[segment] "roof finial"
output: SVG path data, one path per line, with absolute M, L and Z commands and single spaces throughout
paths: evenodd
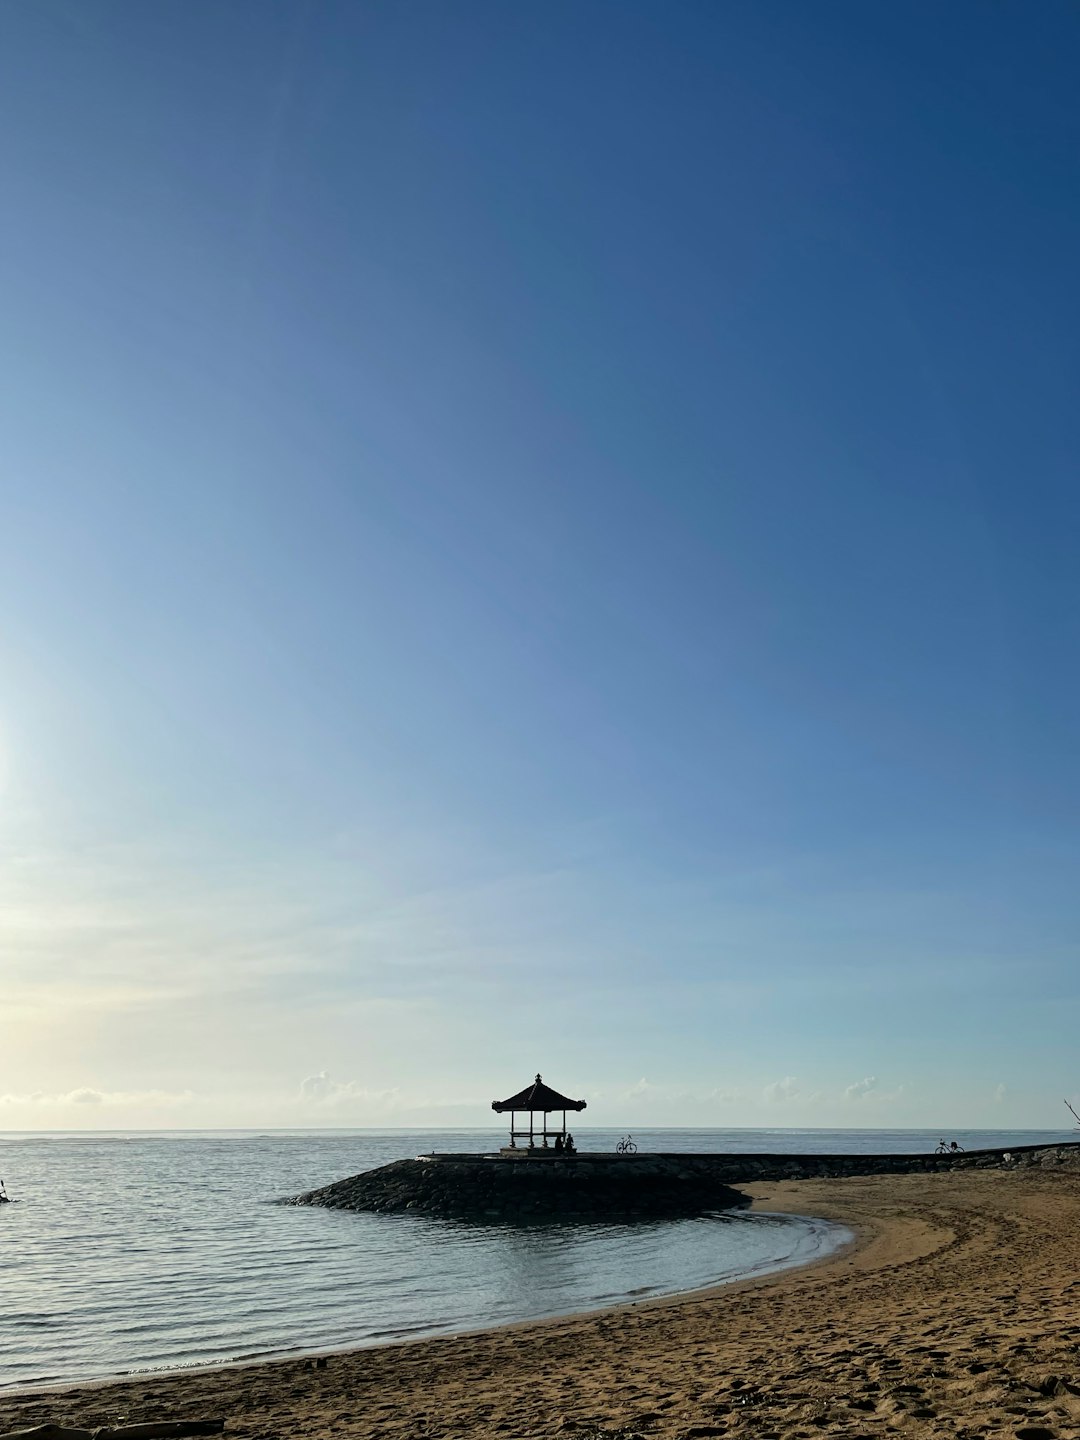
M 541 1074 L 537 1071 L 536 1078 L 536 1083 L 541 1083 L 542 1079 Z

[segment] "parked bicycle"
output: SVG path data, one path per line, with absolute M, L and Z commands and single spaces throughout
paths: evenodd
M 955 1154 L 964 1153 L 964 1147 L 959 1144 L 955 1140 L 947 1143 L 944 1139 L 940 1139 L 934 1154 Z
M 627 1135 L 616 1145 L 616 1153 L 621 1155 L 636 1154 L 639 1147 L 633 1141 L 631 1136 Z

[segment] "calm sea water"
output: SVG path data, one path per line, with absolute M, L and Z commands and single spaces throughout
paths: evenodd
M 157 1369 L 360 1345 L 589 1309 L 622 1300 L 675 1292 L 802 1262 L 841 1244 L 847 1233 L 819 1221 L 742 1216 L 614 1225 L 469 1226 L 411 1216 L 378 1216 L 279 1206 L 270 1202 L 397 1159 L 428 1152 L 496 1149 L 503 1132 L 473 1131 L 0 1135 L 0 1171 L 16 1204 L 0 1207 L 0 1389 L 81 1380 Z M 643 1151 L 884 1151 L 932 1149 L 938 1137 L 927 1131 L 643 1131 L 634 1136 Z M 969 1132 L 949 1135 L 967 1146 L 1034 1143 L 1056 1137 L 1044 1132 Z M 581 1128 L 576 1132 L 581 1149 L 612 1149 L 616 1134 Z

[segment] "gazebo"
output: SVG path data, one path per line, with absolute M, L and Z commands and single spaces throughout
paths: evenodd
M 549 1137 L 555 1138 L 560 1151 L 566 1147 L 566 1112 L 571 1111 L 583 1111 L 586 1107 L 586 1101 L 570 1099 L 543 1083 L 541 1075 L 537 1073 L 534 1083 L 506 1100 L 492 1102 L 492 1109 L 499 1114 L 509 1112 L 511 1116 L 510 1149 L 517 1149 L 517 1139 L 527 1137 L 529 1150 L 536 1148 L 536 1137 L 538 1132 L 541 1139 L 541 1148 L 547 1149 Z M 547 1114 L 562 1111 L 562 1124 L 560 1129 L 548 1129 Z M 529 1113 L 529 1130 L 517 1128 L 515 1122 L 516 1113 Z M 536 1131 L 534 1116 L 541 1113 L 541 1128 Z

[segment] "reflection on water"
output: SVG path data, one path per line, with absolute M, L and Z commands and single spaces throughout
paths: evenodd
M 686 1289 L 810 1258 L 843 1238 L 833 1226 L 745 1215 L 616 1225 L 477 1225 L 410 1216 L 378 1216 L 267 1204 L 389 1161 L 434 1149 L 466 1151 L 496 1148 L 498 1134 L 474 1131 L 436 1134 L 341 1133 L 0 1137 L 3 1173 L 16 1204 L 0 1207 L 0 1387 L 98 1377 L 143 1369 L 362 1344 L 586 1309 L 620 1300 Z M 851 1132 L 748 1132 L 684 1132 L 639 1134 L 642 1150 L 853 1149 Z M 611 1149 L 611 1135 L 580 1132 L 584 1148 Z M 933 1148 L 910 1137 L 899 1149 Z M 887 1148 L 878 1135 L 876 1145 L 857 1140 L 860 1149 Z M 1024 1143 L 1014 1134 L 1000 1143 Z

